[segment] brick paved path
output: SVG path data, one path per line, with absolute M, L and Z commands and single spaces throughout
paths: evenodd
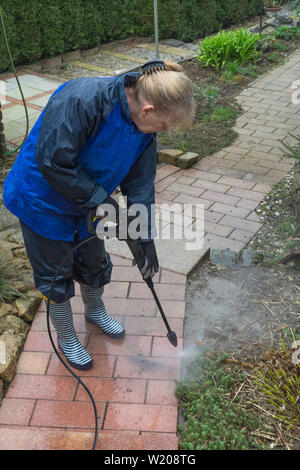
M 166 269 L 167 259 L 161 259 L 162 268 L 156 282 L 157 291 L 171 323 L 179 338 L 179 346 L 177 350 L 170 345 L 165 335 L 165 328 L 152 300 L 148 289 L 128 259 L 114 255 L 113 282 L 105 290 L 106 304 L 111 313 L 124 321 L 127 333 L 123 340 L 113 341 L 99 334 L 97 330 L 83 321 L 82 304 L 78 289 L 73 300 L 75 326 L 81 339 L 95 359 L 94 369 L 81 374 L 97 402 L 100 432 L 97 449 L 177 449 L 177 403 L 174 394 L 174 379 L 179 379 L 185 305 L 186 271 L 175 273 Z M 240 136 L 233 145 L 201 161 L 187 171 L 168 165 L 158 169 L 156 181 L 157 202 L 201 203 L 205 204 L 205 246 L 227 248 L 239 251 L 261 227 L 254 209 L 269 191 L 272 184 L 278 182 L 292 168 L 292 162 L 282 156 L 278 139 L 290 140 L 288 133 L 300 134 L 300 106 L 292 103 L 292 83 L 300 77 L 300 50 L 285 63 L 255 82 L 237 98 L 246 112 L 238 119 L 236 129 Z M 86 394 L 62 367 L 51 349 L 46 330 L 44 305 L 42 305 L 34 321 L 19 362 L 16 375 L 8 390 L 0 410 L 0 449 L 89 449 L 92 443 L 93 412 Z M 174 257 L 178 256 L 175 243 L 169 242 Z

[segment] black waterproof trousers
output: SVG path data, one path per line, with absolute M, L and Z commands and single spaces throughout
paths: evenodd
M 65 257 L 66 259 L 64 264 L 61 268 L 59 274 L 53 287 L 50 300 L 59 303 L 63 303 L 75 295 L 75 290 L 74 281 L 84 284 L 90 287 L 100 287 L 110 282 L 111 277 L 112 265 L 109 254 L 105 250 L 104 241 L 97 238 L 93 238 L 73 253 L 71 250 L 81 241 L 76 231 L 74 234 L 74 241 L 72 242 L 47 239 L 36 233 L 20 221 L 26 251 L 33 270 L 34 279 L 36 288 L 48 299 L 51 285 L 60 264 Z

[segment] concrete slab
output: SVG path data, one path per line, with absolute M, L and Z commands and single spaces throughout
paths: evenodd
M 8 121 L 16 121 L 24 118 L 25 116 L 25 111 L 24 106 L 20 105 L 16 105 L 2 110 L 3 116 L 3 120 L 4 124 Z M 28 116 L 35 116 L 40 114 L 38 110 L 31 108 L 27 107 L 28 112 Z
M 49 99 L 51 95 L 50 93 L 49 95 L 46 95 L 29 101 L 31 102 L 28 103 L 43 107 L 45 107 L 48 102 Z
M 26 130 L 24 126 L 21 122 L 17 121 L 8 121 L 5 125 L 5 137 L 7 141 L 12 141 L 12 140 L 25 135 L 25 130 Z
M 22 91 L 25 98 L 25 99 L 41 93 L 43 90 L 31 87 L 30 87 L 26 85 L 25 86 L 21 85 L 22 87 Z M 22 97 L 19 89 L 18 86 L 14 87 L 13 87 L 6 89 L 6 94 L 8 98 L 12 98 L 20 100 L 22 99 Z
M 178 273 L 187 275 L 205 255 L 209 249 L 209 247 L 202 248 L 197 250 L 190 251 L 186 250 L 185 240 L 168 240 L 156 239 L 155 244 L 160 265 L 163 268 Z M 115 239 L 105 241 L 106 250 L 111 254 L 117 255 L 123 257 L 133 259 L 132 255 L 124 241 L 120 241 Z
M 33 88 L 34 92 L 30 96 L 37 94 L 36 90 L 39 90 L 40 92 L 49 91 L 57 88 L 62 82 L 42 77 L 32 74 L 25 74 L 19 76 L 19 81 L 22 87 L 27 88 L 25 87 Z M 18 85 L 15 78 L 5 80 L 6 90 L 8 91 L 18 89 Z

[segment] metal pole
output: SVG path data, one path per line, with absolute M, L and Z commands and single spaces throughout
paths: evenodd
M 154 18 L 155 36 L 155 45 L 156 57 L 158 60 L 159 56 L 159 41 L 158 22 L 158 13 L 157 0 L 154 0 Z
M 263 0 L 261 0 L 261 4 L 260 15 L 260 34 L 261 34 L 263 30 L 262 25 L 263 10 L 264 4 Z

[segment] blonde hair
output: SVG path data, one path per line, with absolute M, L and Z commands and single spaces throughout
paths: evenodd
M 184 74 L 182 67 L 178 64 L 171 62 L 164 62 L 165 66 L 164 69 L 159 68 L 154 71 L 144 73 L 138 80 L 135 85 L 136 92 L 136 96 L 138 100 L 144 99 L 152 103 L 155 107 L 157 111 L 172 113 L 177 117 L 177 126 L 181 129 L 185 129 L 191 125 L 195 118 L 195 111 L 194 90 L 192 81 Z

